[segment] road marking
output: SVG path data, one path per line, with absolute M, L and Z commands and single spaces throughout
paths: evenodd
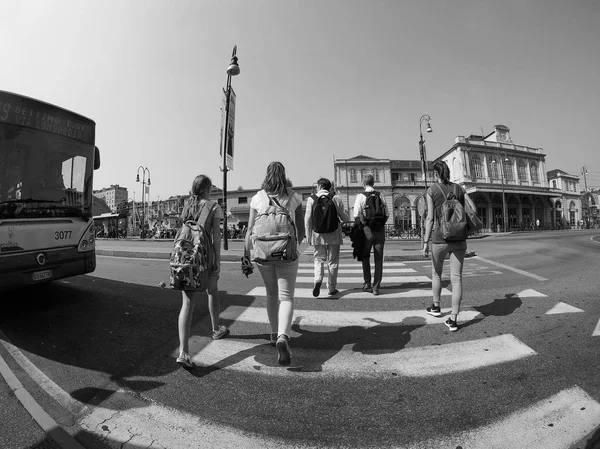
M 600 320 L 599 320 L 592 334 L 592 336 L 600 336 Z
M 416 273 L 417 271 L 411 268 L 390 268 L 384 265 L 383 271 L 384 277 L 388 274 L 395 273 Z M 338 270 L 338 274 L 358 274 L 362 275 L 363 273 L 362 269 L 351 269 L 343 268 L 347 265 L 341 265 L 340 263 Z M 299 274 L 314 274 L 314 268 L 306 269 L 308 268 L 300 268 L 298 271 Z M 328 273 L 328 269 L 325 265 L 324 270 L 324 274 L 326 277 Z
M 385 282 L 386 284 L 393 283 L 431 283 L 431 279 L 427 276 L 385 276 L 385 273 L 382 282 Z M 361 284 L 365 283 L 362 275 L 360 276 L 346 277 L 338 276 L 338 283 Z M 307 277 L 298 276 L 296 280 L 297 283 L 306 283 L 311 284 L 315 281 L 313 276 Z
M 406 267 L 406 262 L 385 262 L 383 267 L 384 271 L 388 268 Z M 362 273 L 362 267 L 361 263 L 355 262 L 357 263 L 348 263 L 340 261 L 339 266 L 340 268 L 345 267 L 349 267 L 353 268 L 356 267 L 360 268 Z M 299 268 L 314 268 L 314 263 L 310 262 L 299 262 Z M 374 267 L 373 263 L 371 263 L 371 269 L 375 268 Z
M 530 289 L 526 289 L 516 294 L 519 298 L 538 297 L 548 297 L 547 295 L 536 291 L 537 290 Z
M 483 258 L 479 256 L 475 256 L 474 258 L 499 267 L 532 278 L 539 281 L 547 281 L 548 279 L 529 272 L 512 267 L 501 263 L 496 262 Z
M 83 428 L 99 437 L 106 446 L 114 449 L 121 448 L 195 448 L 218 447 L 253 449 L 288 449 L 306 446 L 291 445 L 283 440 L 271 438 L 211 422 L 189 413 L 172 409 L 153 402 L 147 402 L 124 392 L 120 391 L 103 402 L 103 407 L 95 407 L 91 413 L 81 419 L 80 424 Z
M 362 291 L 358 289 L 342 290 L 334 297 L 346 299 L 358 299 L 405 298 L 432 297 L 432 292 L 431 288 L 427 289 L 423 289 L 391 287 L 384 287 L 379 291 L 379 295 L 375 296 L 371 293 Z M 295 288 L 294 298 L 304 298 L 302 299 L 314 298 L 312 292 L 313 288 Z M 265 287 L 256 287 L 244 295 L 246 296 L 266 297 L 266 291 Z M 445 296 L 452 295 L 449 290 L 443 288 L 441 294 Z M 327 295 L 321 295 L 320 298 L 327 298 Z
M 292 366 L 287 369 L 278 366 L 276 362 L 276 349 L 265 341 L 260 343 L 236 340 L 232 338 L 206 343 L 210 339 L 202 336 L 193 336 L 190 340 L 190 350 L 194 363 L 207 369 L 229 369 L 278 376 L 295 376 L 299 370 L 303 375 L 339 377 L 369 377 L 387 375 L 397 375 L 409 377 L 428 377 L 472 370 L 517 360 L 537 354 L 535 351 L 510 334 L 487 338 L 433 346 L 399 349 L 395 347 L 386 348 L 383 344 L 378 347 L 375 354 L 370 349 L 362 348 L 360 343 L 339 344 L 331 348 L 323 348 L 319 350 L 294 347 L 294 338 L 291 343 L 292 354 Z M 178 353 L 176 349 L 171 355 L 175 358 Z M 398 336 L 402 336 L 405 332 L 399 331 Z
M 36 383 L 62 406 L 72 414 L 76 415 L 87 406 L 79 401 L 73 398 L 68 394 L 38 368 L 17 348 L 13 344 L 9 342 L 8 338 L 0 330 L 0 343 L 4 346 L 7 351 L 21 367 Z
M 383 325 L 388 326 L 419 326 L 427 324 L 443 324 L 443 318 L 430 316 L 425 310 L 367 311 L 338 311 L 308 310 L 294 309 L 294 323 L 298 324 L 303 327 L 310 326 L 319 326 L 337 328 L 352 326 L 359 326 L 365 328 Z M 226 319 L 254 323 L 268 324 L 268 317 L 264 307 L 252 307 L 230 306 L 220 314 L 221 319 Z M 470 321 L 481 315 L 479 311 L 472 310 L 461 310 L 459 317 L 460 322 Z M 450 313 L 451 309 L 447 308 L 441 313 Z
M 560 302 L 552 308 L 548 311 L 547 310 L 546 315 L 558 314 L 569 313 L 573 313 L 584 312 L 583 310 L 570 305 L 563 302 Z
M 584 438 L 600 425 L 600 404 L 579 387 L 575 386 L 543 400 L 531 406 L 518 411 L 492 424 L 457 434 L 451 437 L 443 437 L 439 439 L 424 441 L 409 447 L 426 449 L 455 447 L 497 449 L 528 448 L 560 449 L 569 448 Z

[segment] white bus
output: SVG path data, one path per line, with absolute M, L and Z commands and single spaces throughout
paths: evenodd
M 17 94 L 0 91 L 0 290 L 7 290 L 95 271 L 96 264 L 94 231 L 92 212 L 93 172 L 100 167 L 99 152 L 95 145 L 95 124 L 92 120 L 56 106 Z

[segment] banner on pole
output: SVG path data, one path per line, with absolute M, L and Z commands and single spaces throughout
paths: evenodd
M 226 166 L 228 170 L 233 170 L 234 141 L 235 123 L 235 117 L 236 95 L 233 89 L 230 86 L 228 120 L 225 133 L 225 124 L 227 113 L 226 104 L 227 106 L 227 91 L 223 90 L 223 98 L 221 110 L 221 135 L 220 156 L 223 157 L 223 148 L 226 147 Z

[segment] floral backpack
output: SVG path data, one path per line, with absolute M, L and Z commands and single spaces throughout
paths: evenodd
M 206 207 L 207 203 L 203 203 L 197 216 L 197 220 L 188 220 L 184 222 L 175 237 L 173 249 L 170 256 L 170 288 L 178 290 L 205 291 L 208 287 L 213 269 L 215 256 L 212 241 L 207 228 L 214 215 L 215 203 L 210 208 Z

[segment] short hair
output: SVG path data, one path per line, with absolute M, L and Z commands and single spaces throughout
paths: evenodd
M 369 173 L 367 173 L 363 178 L 363 184 L 369 186 L 373 187 L 374 183 L 374 178 L 373 174 Z
M 324 190 L 328 190 L 328 192 L 331 188 L 331 181 L 326 178 L 321 178 L 317 181 L 317 185 L 319 189 Z

